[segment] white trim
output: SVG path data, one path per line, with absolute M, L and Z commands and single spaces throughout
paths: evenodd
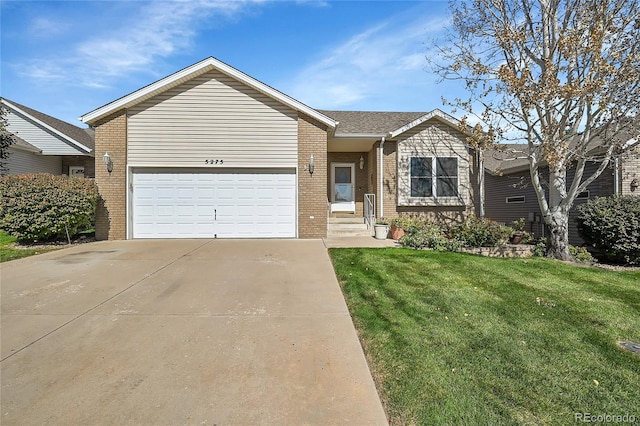
M 22 145 L 14 142 L 8 147 L 11 149 L 33 153 L 38 154 L 42 154 L 42 150 L 30 144 L 29 145 L 29 146 Z
M 356 185 L 355 178 L 355 171 L 356 163 L 339 163 L 331 163 L 331 198 L 330 202 L 331 206 L 331 212 L 355 212 L 355 192 Z M 336 167 L 350 167 L 351 171 L 351 184 L 352 188 L 351 194 L 352 202 L 335 202 L 335 171 Z
M 81 116 L 79 120 L 91 125 L 101 118 L 121 109 L 130 107 L 186 81 L 212 70 L 218 71 L 241 82 L 254 89 L 286 105 L 295 110 L 303 113 L 335 130 L 337 122 L 329 117 L 253 78 L 226 64 L 212 57 L 210 57 L 155 82 Z
M 390 132 L 388 136 L 392 139 L 405 132 L 427 121 L 432 118 L 436 118 L 452 127 L 459 129 L 460 121 L 438 109 L 436 109 L 399 128 Z
M 16 111 L 25 116 L 39 125 L 59 136 L 66 140 L 87 153 L 91 153 L 92 149 L 78 142 L 72 138 L 34 117 L 18 107 L 12 104 L 3 98 L 1 102 L 10 108 Z
M 586 200 L 590 198 L 590 190 L 586 190 L 579 193 L 577 194 L 575 198 L 575 200 Z M 586 196 L 581 196 L 582 194 L 586 194 Z
M 526 202 L 526 196 L 524 195 L 518 195 L 516 196 L 507 196 L 505 199 L 505 203 L 508 204 L 522 204 Z M 517 199 L 517 200 L 512 201 L 513 199 Z M 518 200 L 520 199 L 521 197 L 521 200 Z

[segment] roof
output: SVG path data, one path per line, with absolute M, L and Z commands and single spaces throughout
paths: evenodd
M 453 127 L 458 127 L 459 121 L 451 116 L 438 109 L 428 112 L 384 112 L 362 111 L 342 111 L 320 110 L 318 111 L 339 122 L 336 132 L 336 136 L 381 136 L 395 137 L 430 119 L 435 118 Z
M 61 120 L 48 115 L 5 98 L 1 98 L 2 104 L 11 109 L 25 115 L 45 128 L 52 131 L 70 142 L 75 146 L 88 153 L 92 152 L 95 148 L 94 137 L 92 132 Z
M 340 111 L 320 110 L 318 111 L 328 116 L 339 122 L 336 132 L 337 135 L 374 135 L 385 136 L 395 130 L 427 114 L 423 112 L 392 112 Z
M 40 149 L 21 138 L 16 135 L 12 135 L 14 143 L 11 146 L 11 147 L 19 149 L 26 151 L 37 153 L 41 153 L 42 151 Z
M 131 107 L 207 72 L 214 70 L 222 73 L 286 105 L 295 110 L 303 113 L 333 129 L 337 124 L 335 120 L 265 84 L 214 58 L 210 57 L 170 75 L 81 116 L 80 118 L 84 123 L 93 124 L 102 118 L 122 109 Z
M 502 173 L 509 173 L 526 169 L 529 167 L 528 152 L 528 144 L 501 144 L 494 148 L 488 149 L 486 150 L 484 158 L 484 166 L 487 171 L 493 174 Z

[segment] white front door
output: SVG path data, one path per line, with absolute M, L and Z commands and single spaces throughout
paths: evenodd
M 355 212 L 355 163 L 332 163 L 331 168 L 331 212 Z

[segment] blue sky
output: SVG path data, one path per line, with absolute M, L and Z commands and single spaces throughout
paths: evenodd
M 459 83 L 438 83 L 427 67 L 426 56 L 433 54 L 432 40 L 442 36 L 449 22 L 447 1 L 263 1 L 239 0 L 226 2 L 206 0 L 176 1 L 11 1 L 1 0 L 1 96 L 80 126 L 79 116 L 205 58 L 212 56 L 314 108 L 323 109 L 389 111 L 429 111 L 437 107 L 449 112 L 442 104 L 441 96 L 451 98 L 460 94 Z

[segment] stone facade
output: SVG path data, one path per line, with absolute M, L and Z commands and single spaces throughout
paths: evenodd
M 112 240 L 126 239 L 126 185 L 127 163 L 127 118 L 125 109 L 96 123 L 95 144 L 95 180 L 99 190 L 100 198 L 96 214 L 96 239 L 101 240 L 107 239 Z M 102 157 L 108 151 L 113 163 L 113 169 L 111 173 L 108 172 Z
M 298 119 L 298 238 L 325 238 L 327 234 L 327 176 L 328 172 L 327 155 L 327 130 L 325 126 L 311 118 L 300 114 Z M 311 154 L 313 155 L 315 165 L 313 174 L 309 173 L 308 166 Z

